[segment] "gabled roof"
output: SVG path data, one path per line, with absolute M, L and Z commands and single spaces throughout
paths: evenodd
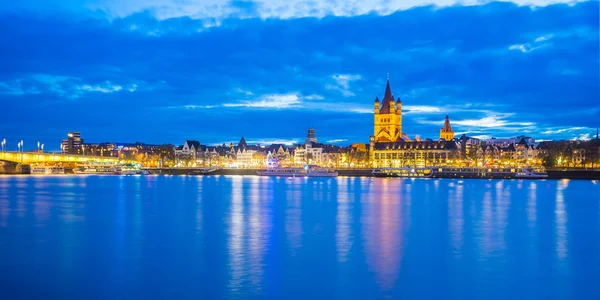
M 246 148 L 247 146 L 247 144 L 243 136 L 238 144 L 238 147 L 242 148 Z
M 188 146 L 188 147 L 192 147 L 192 145 L 195 149 L 199 149 L 200 147 L 200 143 L 198 141 L 192 140 L 186 140 L 186 142 Z

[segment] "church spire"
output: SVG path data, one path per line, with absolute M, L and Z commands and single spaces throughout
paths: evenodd
M 381 108 L 380 112 L 384 114 L 388 114 L 392 112 L 394 105 L 394 99 L 392 94 L 390 85 L 389 78 L 388 79 L 386 85 L 385 93 L 383 99 Z
M 445 118 L 444 126 L 443 126 L 442 130 L 446 132 L 451 132 L 452 130 L 450 123 L 450 122 L 449 118 L 448 113 Z
M 440 139 L 443 140 L 450 141 L 454 139 L 454 133 L 450 124 L 449 116 L 447 114 L 444 123 L 443 128 L 440 129 Z

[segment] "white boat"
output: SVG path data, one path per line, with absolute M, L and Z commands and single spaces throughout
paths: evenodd
M 520 179 L 544 179 L 548 177 L 547 173 L 543 169 L 539 169 L 524 167 L 431 167 L 433 173 L 432 177 L 443 178 L 484 178 L 488 179 L 495 178 L 504 178 L 509 179 L 513 178 Z
M 214 166 L 210 166 L 212 167 L 196 169 L 189 172 L 188 175 L 207 175 L 212 173 L 218 170 L 218 167 Z
M 373 176 L 378 177 L 393 177 L 414 178 L 427 178 L 432 177 L 432 169 L 426 167 L 420 168 L 402 167 L 404 168 L 384 168 L 374 169 L 372 172 Z
M 516 178 L 533 179 L 544 179 L 548 178 L 548 174 L 546 172 L 543 168 L 523 168 L 522 167 L 521 172 L 517 172 L 516 177 Z
M 40 175 L 42 174 L 46 174 L 46 167 L 41 167 L 37 166 L 35 167 L 31 167 L 30 172 L 30 174 L 36 174 Z
M 376 177 L 395 177 L 418 178 L 484 178 L 488 179 L 495 178 L 504 178 L 508 179 L 512 178 L 523 179 L 544 179 L 548 177 L 547 173 L 542 169 L 526 168 L 504 167 L 426 167 L 416 168 L 405 167 L 401 168 L 387 168 L 373 169 L 372 174 Z
M 291 177 L 334 177 L 338 176 L 338 172 L 332 169 L 321 167 L 314 165 L 307 165 L 302 168 L 281 168 L 277 167 L 268 169 L 263 171 L 258 171 L 257 174 L 261 176 Z
M 140 169 L 140 165 L 136 164 L 125 164 L 121 165 L 115 166 L 114 171 L 115 169 L 115 174 L 120 175 L 142 175 L 149 174 L 146 170 L 142 170 Z
M 112 175 L 116 174 L 116 171 L 114 167 L 109 165 L 90 165 L 86 166 L 80 167 L 74 169 L 73 172 L 76 174 L 89 174 L 108 175 Z
M 58 174 L 65 174 L 65 171 L 63 167 L 57 166 L 48 166 L 44 167 L 42 166 L 39 166 L 31 168 L 30 173 L 31 174 L 43 175 Z

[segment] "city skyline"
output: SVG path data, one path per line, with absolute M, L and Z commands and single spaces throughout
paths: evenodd
M 237 2 L 222 6 L 221 14 L 203 6 L 168 11 L 135 2 L 128 7 L 100 1 L 73 1 L 50 8 L 35 0 L 9 7 L 0 8 L 0 26 L 7 34 L 0 38 L 0 44 L 8 53 L 1 58 L 4 67 L 0 72 L 0 99 L 6 112 L 0 119 L 0 138 L 7 138 L 7 148 L 16 148 L 17 142 L 24 139 L 26 149 L 41 140 L 48 150 L 56 150 L 66 132 L 78 131 L 92 142 L 112 141 L 179 144 L 185 139 L 196 139 L 207 145 L 238 141 L 243 135 L 249 143 L 301 142 L 308 127 L 315 128 L 320 141 L 338 144 L 367 143 L 373 128 L 373 102 L 376 97 L 382 98 L 388 73 L 395 97 L 401 97 L 403 104 L 403 133 L 436 139 L 448 113 L 456 135 L 511 137 L 525 134 L 540 140 L 593 138 L 600 115 L 598 57 L 598 1 L 587 1 L 570 5 L 556 1 L 537 1 L 535 10 L 519 1 L 463 6 L 417 7 L 407 4 L 379 7 L 371 14 L 357 3 L 354 10 L 342 11 L 283 10 L 281 14 L 269 14 L 269 1 L 260 5 Z M 227 13 L 232 6 L 238 13 Z

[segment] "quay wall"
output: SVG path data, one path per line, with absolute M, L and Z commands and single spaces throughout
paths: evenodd
M 550 179 L 577 179 L 600 180 L 600 170 L 576 170 L 573 169 L 569 170 L 547 170 L 549 180 Z M 219 169 L 209 175 L 239 175 L 248 176 L 257 175 L 257 172 L 264 169 Z M 156 168 L 154 169 L 149 169 L 152 174 L 179 175 L 185 175 L 197 169 L 189 168 Z M 360 177 L 372 177 L 372 169 L 338 169 L 339 176 Z

